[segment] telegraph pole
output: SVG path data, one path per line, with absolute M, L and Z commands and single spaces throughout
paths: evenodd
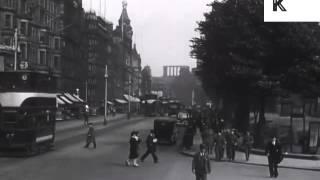
M 14 71 L 18 70 L 17 69 L 17 60 L 18 46 L 18 30 L 19 29 L 15 28 L 14 37 Z
M 108 103 L 107 98 L 107 80 L 108 76 L 107 65 L 105 65 L 105 77 L 104 75 L 105 79 L 105 97 L 104 104 L 105 102 L 104 107 L 105 107 L 104 110 L 104 123 L 102 124 L 106 125 L 107 123 L 107 101 Z

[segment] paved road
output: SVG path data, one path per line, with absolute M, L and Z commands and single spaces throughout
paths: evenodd
M 191 159 L 179 154 L 176 146 L 159 146 L 159 152 L 160 162 L 154 165 L 150 157 L 138 168 L 124 166 L 124 161 L 126 160 L 128 152 L 128 138 L 130 131 L 134 129 L 140 131 L 142 137 L 146 137 L 148 131 L 152 126 L 152 119 L 148 118 L 146 119 L 136 119 L 121 121 L 111 124 L 105 128 L 98 126 L 97 139 L 97 149 L 87 149 L 83 148 L 84 142 L 84 135 L 85 129 L 80 130 L 76 130 L 72 132 L 62 133 L 57 135 L 57 142 L 55 150 L 41 155 L 29 158 L 0 158 L 0 179 L 3 180 L 96 180 L 124 180 L 128 179 L 133 180 L 191 180 L 195 179 L 191 171 Z M 266 167 L 245 165 L 222 162 L 212 162 L 212 166 L 213 172 L 208 179 L 247 180 L 253 179 L 256 180 L 268 178 L 268 172 Z M 287 169 L 280 169 L 280 175 L 278 179 L 302 180 L 318 180 L 320 173 L 318 172 Z M 143 143 L 141 149 L 143 152 L 145 143 Z

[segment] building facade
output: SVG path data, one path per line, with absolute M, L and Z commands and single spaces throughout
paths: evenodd
M 55 76 L 61 77 L 61 49 L 63 46 L 62 30 L 64 27 L 63 22 L 61 18 L 64 14 L 64 5 L 62 0 L 0 0 L 0 45 L 7 47 L 14 47 L 9 50 L 1 50 L 0 60 L 2 68 L 2 70 L 8 71 L 16 69 L 26 68 L 35 71 L 51 73 Z M 16 52 L 16 62 L 15 59 L 15 50 Z
M 88 103 L 92 106 L 99 107 L 103 106 L 104 102 L 105 90 L 105 81 L 106 65 L 108 68 L 108 99 L 112 99 L 114 95 L 113 94 L 113 86 L 114 88 L 113 79 L 113 69 L 114 67 L 111 54 L 113 44 L 113 40 L 112 36 L 113 32 L 113 24 L 110 22 L 98 16 L 94 12 L 89 12 L 85 14 L 86 29 L 85 38 L 87 41 L 87 60 L 88 64 L 87 69 L 88 73 L 87 84 L 87 97 Z
M 199 105 L 204 105 L 208 99 L 205 95 L 200 82 L 196 77 L 192 71 L 191 73 L 189 66 L 163 66 L 163 77 L 152 77 L 152 93 L 161 94 L 163 98 L 167 98 L 176 99 L 185 105 L 189 106 L 198 104 Z
M 124 85 L 123 83 L 124 94 L 128 94 L 132 96 L 136 96 L 137 97 L 141 95 L 140 84 L 141 86 L 141 57 L 136 48 L 136 45 L 132 43 L 133 30 L 130 19 L 128 15 L 127 8 L 127 3 L 123 1 L 123 7 L 121 15 L 119 19 L 119 23 L 114 32 L 115 38 L 122 55 L 121 59 L 119 60 L 124 67 L 123 71 L 119 71 L 123 79 Z
M 82 7 L 82 0 L 63 0 L 64 14 L 62 20 L 64 25 L 63 32 L 63 39 L 64 45 L 62 51 L 61 61 L 62 71 L 62 75 L 61 79 L 62 83 L 60 91 L 74 94 L 78 94 L 82 99 L 86 100 L 86 94 L 87 67 L 86 46 L 87 38 L 82 34 L 85 34 L 85 26 L 84 11 Z

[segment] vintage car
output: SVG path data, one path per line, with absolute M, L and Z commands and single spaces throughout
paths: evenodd
M 159 143 L 166 143 L 175 144 L 177 139 L 177 129 L 176 125 L 177 121 L 176 119 L 172 119 L 168 118 L 170 119 L 155 119 L 154 122 L 154 131 Z

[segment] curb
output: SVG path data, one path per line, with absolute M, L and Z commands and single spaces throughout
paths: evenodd
M 290 153 L 283 153 L 284 157 L 297 159 L 314 160 L 320 160 L 320 155 L 312 155 L 306 154 Z M 251 151 L 253 154 L 264 155 L 265 155 L 265 151 L 264 150 L 252 148 Z M 243 152 L 242 150 L 241 152 Z
M 320 168 L 306 168 L 298 167 L 284 166 L 280 165 L 278 166 L 279 168 L 294 169 L 301 170 L 316 171 L 320 171 Z M 261 166 L 268 167 L 268 165 L 266 164 L 256 163 L 244 162 L 236 161 L 232 161 L 229 163 L 239 164 L 252 165 L 257 166 Z M 194 152 L 192 152 L 182 151 L 184 150 L 180 151 L 180 154 L 191 157 L 194 155 Z M 210 160 L 214 160 L 215 159 L 210 157 Z M 220 161 L 223 162 L 230 162 L 228 161 Z
M 74 130 L 79 128 L 84 127 L 82 123 L 84 122 L 79 122 L 82 124 L 77 124 L 74 126 L 73 126 L 66 128 L 56 129 L 56 133 L 57 132 L 61 133 L 62 132 Z M 110 124 L 108 123 L 113 123 L 113 122 L 121 120 L 125 120 L 126 118 L 124 115 L 123 117 L 121 116 L 119 117 L 112 119 L 114 120 L 110 120 L 106 123 Z M 104 123 L 98 120 L 96 120 L 91 122 L 93 125 L 97 125 L 102 124 Z M 100 117 L 103 118 L 103 116 Z M 98 115 L 97 117 L 99 117 Z

